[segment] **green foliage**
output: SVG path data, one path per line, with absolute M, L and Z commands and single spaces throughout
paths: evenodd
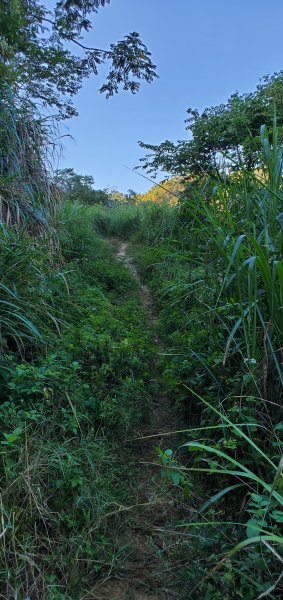
M 176 205 L 181 198 L 182 193 L 185 188 L 183 178 L 179 177 L 172 177 L 171 179 L 165 180 L 158 184 L 153 186 L 150 190 L 143 194 L 139 194 L 135 197 L 137 202 L 151 202 L 159 204 L 167 203 L 173 206 Z
M 163 345 L 163 375 L 167 388 L 187 427 L 187 441 L 179 455 L 158 450 L 163 467 L 163 474 L 183 490 L 191 505 L 194 486 L 198 487 L 195 500 L 196 515 L 179 524 L 182 532 L 197 528 L 185 577 L 187 589 L 194 598 L 253 598 L 269 590 L 270 597 L 279 596 L 282 590 L 280 572 L 282 549 L 282 429 L 281 425 L 282 375 L 282 200 L 282 156 L 275 122 L 272 132 L 263 126 L 258 134 L 261 141 L 263 170 L 260 178 L 243 167 L 238 176 L 216 186 L 212 180 L 193 186 L 176 208 L 145 206 L 141 216 L 134 206 L 120 212 L 109 210 L 108 231 L 115 224 L 116 234 L 130 237 L 141 276 L 152 290 L 158 319 L 158 329 Z M 220 576 L 225 580 L 225 588 L 219 589 Z M 134 228 L 124 225 L 134 222 Z
M 13 234 L 4 230 L 0 255 L 1 271 L 4 275 L 0 292 L 5 299 L 11 290 L 16 313 L 11 316 L 13 328 L 12 334 L 3 319 L 0 369 L 1 421 L 1 451 L 0 458 L 2 533 L 0 548 L 1 558 L 0 590 L 7 597 L 17 594 L 23 598 L 29 593 L 41 598 L 71 598 L 89 592 L 94 582 L 103 578 L 110 564 L 114 573 L 119 571 L 123 554 L 117 534 L 127 517 L 119 514 L 118 507 L 136 500 L 130 484 L 136 470 L 131 451 L 125 447 L 125 437 L 134 434 L 145 415 L 152 377 L 152 348 L 145 314 L 139 303 L 136 282 L 125 268 L 115 263 L 112 249 L 94 233 L 94 209 L 84 206 L 78 207 L 72 203 L 63 207 L 57 218 L 57 229 L 61 244 L 62 257 L 50 253 L 50 245 L 42 240 L 33 240 L 25 233 Z M 37 575 L 30 567 L 37 554 Z
M 58 189 L 63 198 L 64 201 L 76 201 L 80 203 L 89 205 L 98 204 L 104 205 L 109 203 L 110 199 L 109 194 L 106 190 L 97 190 L 93 188 L 94 180 L 92 176 L 85 176 L 76 174 L 72 168 L 56 171 L 54 179 L 54 184 Z
M 151 83 L 156 76 L 155 67 L 151 60 L 150 54 L 136 32 L 132 32 L 115 44 L 110 44 L 110 50 L 105 50 L 89 47 L 81 38 L 92 29 L 92 16 L 110 0 L 85 0 L 79 1 L 57 0 L 52 8 L 47 3 L 43 4 L 37 0 L 2 0 L 0 10 L 0 62 L 1 84 L 13 85 L 17 89 L 24 90 L 27 97 L 41 102 L 46 106 L 54 108 L 61 119 L 77 114 L 70 99 L 79 91 L 84 79 L 92 75 L 97 75 L 99 66 L 107 61 L 110 65 L 109 73 L 100 90 L 108 97 L 118 92 L 119 86 L 134 93 L 139 90 L 141 79 Z M 79 48 L 79 53 L 75 54 L 69 49 L 72 45 Z
M 23 356 L 28 355 L 33 349 L 43 345 L 46 336 L 54 334 L 60 327 L 63 311 L 60 303 L 66 292 L 64 276 L 60 269 L 54 271 L 52 255 L 49 250 L 49 239 L 36 239 L 31 244 L 31 237 L 23 230 L 14 233 L 12 229 L 7 230 L 2 226 L 0 233 L 0 251 L 1 271 L 0 294 L 1 333 L 0 340 L 2 352 L 17 347 Z
M 262 165 L 261 141 L 259 132 L 262 124 L 272 127 L 275 109 L 277 113 L 280 140 L 282 136 L 283 115 L 282 109 L 282 91 L 283 71 L 270 76 L 265 76 L 253 93 L 244 94 L 234 93 L 227 102 L 215 107 L 207 108 L 201 113 L 189 107 L 188 111 L 189 117 L 186 121 L 192 139 L 179 141 L 176 145 L 168 140 L 157 146 L 140 142 L 140 146 L 151 153 L 141 159 L 144 169 L 155 176 L 158 169 L 174 175 L 180 175 L 192 177 L 203 177 L 206 173 L 220 180 L 227 170 L 238 170 L 244 167 L 249 170 L 253 169 Z
M 186 438 L 178 452 L 157 448 L 161 474 L 184 499 L 185 515 L 174 533 L 197 530 L 193 545 L 184 541 L 189 566 L 184 573 L 184 593 L 199 598 L 248 598 L 282 595 L 281 573 L 282 520 L 282 365 L 283 331 L 282 194 L 281 107 L 272 131 L 261 122 L 269 124 L 275 105 L 281 103 L 282 73 L 266 80 L 253 95 L 233 95 L 226 105 L 190 115 L 193 140 L 174 146 L 168 142 L 154 149 L 153 165 L 176 173 L 206 173 L 206 177 L 190 186 L 176 205 L 136 204 L 136 194 L 93 190 L 93 177 L 76 175 L 71 168 L 59 173 L 51 185 L 45 150 L 50 132 L 18 89 L 58 109 L 62 117 L 73 113 L 68 97 L 77 93 L 83 77 L 109 56 L 113 67 L 103 90 L 108 96 L 117 91 L 118 82 L 135 93 L 139 77 L 151 81 L 155 75 L 149 54 L 135 33 L 106 52 L 83 48 L 88 55 L 77 58 L 64 48 L 70 41 L 81 46 L 80 35 L 91 27 L 89 16 L 106 2 L 97 0 L 57 2 L 51 16 L 37 1 L 13 0 L 0 7 L 0 64 L 2 79 L 0 94 L 0 181 L 1 205 L 0 258 L 0 384 L 1 402 L 0 477 L 1 481 L 0 590 L 4 598 L 32 596 L 56 600 L 93 596 L 93 586 L 110 575 L 121 577 L 123 561 L 127 564 L 127 548 L 121 545 L 129 505 L 136 503 L 136 468 L 129 442 L 147 419 L 148 399 L 158 383 L 149 319 L 141 305 L 136 278 L 115 260 L 116 236 L 130 240 L 142 280 L 150 287 L 154 301 L 154 328 L 158 333 L 162 379 L 184 422 Z M 56 214 L 56 232 L 49 226 L 58 186 L 65 198 Z M 219 163 L 219 152 L 225 153 L 225 167 Z M 224 569 L 221 583 L 218 570 Z M 104 242 L 100 235 L 112 236 Z

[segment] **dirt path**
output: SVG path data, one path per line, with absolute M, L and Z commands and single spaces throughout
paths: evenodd
M 132 273 L 138 284 L 140 292 L 140 297 L 141 303 L 148 312 L 149 320 L 155 322 L 156 318 L 153 311 L 153 305 L 151 295 L 149 290 L 147 286 L 142 283 L 139 274 L 132 257 L 129 253 L 129 246 L 127 242 L 122 242 L 116 255 L 116 259 L 120 262 L 124 264 L 128 270 Z
M 150 421 L 141 437 L 158 433 L 158 437 L 136 440 L 135 450 L 139 467 L 139 477 L 137 483 L 137 504 L 130 508 L 126 532 L 121 533 L 121 545 L 126 544 L 130 550 L 127 562 L 120 578 L 110 578 L 95 588 L 95 594 L 91 597 L 101 600 L 170 600 L 182 598 L 179 586 L 179 571 L 184 558 L 180 554 L 180 537 L 169 533 L 174 522 L 183 518 L 183 504 L 176 491 L 160 477 L 160 467 L 151 464 L 157 462 L 156 447 L 160 447 L 164 450 L 177 441 L 163 434 L 177 428 L 176 418 L 168 399 L 161 389 L 160 396 L 152 399 L 150 407 Z M 147 286 L 142 283 L 126 242 L 120 242 L 116 257 L 132 273 L 139 285 L 141 303 L 147 311 L 149 320 L 153 326 L 156 319 L 150 292 Z M 162 351 L 162 345 L 156 334 L 152 333 L 156 351 L 156 363 L 158 363 L 158 356 Z

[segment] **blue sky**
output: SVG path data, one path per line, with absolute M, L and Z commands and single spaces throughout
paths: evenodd
M 151 52 L 160 78 L 150 85 L 144 83 L 136 96 L 122 92 L 107 101 L 98 91 L 104 76 L 94 77 L 85 82 L 74 102 L 80 116 L 63 123 L 62 135 L 70 134 L 74 139 L 63 138 L 64 151 L 59 164 L 60 168 L 71 167 L 78 173 L 94 175 L 96 188 L 114 187 L 124 192 L 131 188 L 139 192 L 147 190 L 151 184 L 122 166 L 135 167 L 143 154 L 137 143 L 139 139 L 156 145 L 166 139 L 175 140 L 187 138 L 184 122 L 187 107 L 202 109 L 223 102 L 234 91 L 244 92 L 253 90 L 261 76 L 283 69 L 283 4 L 280 0 L 138 0 L 111 0 L 110 4 L 100 10 L 94 19 L 94 29 L 87 37 L 87 44 L 108 49 L 110 43 L 117 41 L 131 31 L 138 31 Z

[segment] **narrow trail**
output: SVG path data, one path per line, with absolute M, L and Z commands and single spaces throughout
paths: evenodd
M 150 291 L 146 285 L 142 284 L 139 274 L 132 257 L 129 253 L 129 246 L 127 242 L 121 242 L 120 246 L 116 255 L 116 259 L 120 262 L 124 264 L 128 270 L 132 273 L 138 284 L 140 292 L 140 297 L 141 303 L 148 313 L 149 319 L 151 321 L 155 321 L 156 317 L 153 311 L 153 305 Z
M 160 447 L 163 451 L 177 441 L 164 434 L 177 428 L 176 418 L 170 402 L 163 390 L 161 381 L 160 395 L 152 399 L 149 409 L 150 419 L 145 431 L 141 431 L 141 439 L 136 441 L 134 449 L 137 459 L 139 475 L 136 484 L 136 505 L 130 509 L 126 530 L 121 535 L 121 546 L 129 544 L 130 550 L 121 578 L 111 578 L 96 587 L 94 597 L 98 600 L 172 600 L 181 598 L 179 571 L 186 558 L 181 556 L 180 537 L 170 532 L 176 521 L 184 518 L 184 508 L 181 496 L 179 499 L 176 488 L 170 489 L 170 484 L 164 482 L 160 476 L 160 467 L 153 464 L 157 462 L 156 447 Z M 147 311 L 149 320 L 153 328 L 153 340 L 156 351 L 156 362 L 158 366 L 159 356 L 163 349 L 161 342 L 154 331 L 155 316 L 150 290 L 142 282 L 126 242 L 120 242 L 116 256 L 117 261 L 123 263 L 132 274 L 138 283 L 141 303 Z M 142 438 L 159 433 L 157 437 Z
M 141 279 L 133 259 L 129 251 L 129 246 L 127 242 L 122 242 L 116 255 L 116 259 L 124 264 L 128 270 L 132 273 L 138 284 L 141 304 L 147 310 L 149 322 L 152 326 L 153 339 L 156 350 L 156 362 L 158 362 L 158 356 L 164 349 L 162 343 L 154 329 L 154 325 L 157 320 L 153 307 L 153 303 L 150 290 L 146 285 L 142 283 Z M 170 402 L 165 394 L 152 399 L 150 408 L 151 416 L 149 432 L 142 432 L 147 435 L 172 431 L 177 428 L 176 420 L 176 416 L 173 410 Z M 154 450 L 158 444 L 162 441 L 162 437 L 157 440 L 153 438 L 147 442 L 149 450 Z M 168 445 L 170 438 L 166 437 L 166 444 Z

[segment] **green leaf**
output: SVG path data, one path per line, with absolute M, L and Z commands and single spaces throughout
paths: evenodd
M 167 457 L 171 457 L 173 454 L 173 450 L 171 449 L 167 449 L 164 451 L 164 455 Z
M 252 538 L 266 527 L 267 525 L 266 521 L 262 519 L 256 519 L 255 517 L 251 517 L 247 522 L 247 537 L 248 539 Z
M 14 442 L 18 439 L 18 435 L 12 434 L 7 434 L 5 433 L 3 434 L 8 443 L 11 444 Z
M 203 504 L 201 506 L 198 513 L 202 513 L 213 504 L 215 503 L 225 495 L 231 491 L 232 491 L 240 487 L 242 487 L 246 484 L 237 484 L 227 487 L 216 494 Z
M 277 511 L 272 511 L 270 515 L 272 518 L 274 520 L 279 523 L 283 523 L 283 511 L 275 510 Z
M 170 471 L 170 477 L 174 485 L 178 486 L 180 484 L 181 478 L 181 474 L 177 471 Z

